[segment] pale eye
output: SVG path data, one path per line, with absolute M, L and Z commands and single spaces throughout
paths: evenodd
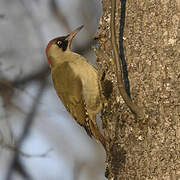
M 68 40 L 59 40 L 55 43 L 59 46 L 58 47 L 62 49 L 62 51 L 65 51 L 67 48 L 68 44 Z
M 62 41 L 57 41 L 57 44 L 61 49 L 62 45 Z

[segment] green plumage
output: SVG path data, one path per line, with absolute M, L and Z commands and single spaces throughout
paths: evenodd
M 101 88 L 97 70 L 91 64 L 86 61 L 86 59 L 78 54 L 74 53 L 70 50 L 70 44 L 72 39 L 77 32 L 78 28 L 64 39 L 69 41 L 67 45 L 63 44 L 62 37 L 54 39 L 48 44 L 46 52 L 47 53 L 48 61 L 51 67 L 54 86 L 56 90 L 57 94 L 68 111 L 72 116 L 80 125 L 84 127 L 86 131 L 89 135 L 94 137 L 102 143 L 105 148 L 105 142 L 104 138 L 100 132 L 97 125 L 96 120 L 96 114 L 99 113 L 102 108 L 102 99 L 100 90 Z M 65 46 L 67 46 L 65 51 Z

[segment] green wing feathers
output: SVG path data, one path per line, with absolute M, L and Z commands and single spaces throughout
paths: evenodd
M 82 83 L 79 77 L 73 73 L 73 71 L 69 63 L 67 62 L 62 63 L 58 69 L 58 67 L 52 71 L 52 75 L 54 84 L 54 86 L 59 97 L 66 108 L 72 116 L 80 125 L 84 127 L 88 135 L 92 135 L 90 130 L 86 123 L 87 115 L 84 102 L 82 90 L 83 90 L 82 85 Z

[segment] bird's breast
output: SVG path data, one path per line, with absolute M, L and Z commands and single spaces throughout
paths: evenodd
M 56 90 L 58 89 L 58 93 L 64 93 L 68 92 L 69 96 L 71 96 L 72 90 L 73 89 L 79 89 L 78 86 L 82 86 L 81 90 L 82 91 L 78 93 L 81 93 L 86 104 L 90 109 L 97 111 L 99 111 L 99 110 L 101 106 L 100 97 L 99 82 L 97 70 L 90 64 L 81 56 L 75 54 L 75 56 L 68 56 L 69 58 L 63 60 L 63 63 L 57 64 L 53 71 L 53 76 L 56 77 L 54 81 L 55 82 L 56 81 L 55 86 L 58 87 Z

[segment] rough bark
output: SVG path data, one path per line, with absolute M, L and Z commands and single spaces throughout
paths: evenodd
M 139 106 L 143 108 L 146 114 L 146 122 L 137 121 L 127 106 L 119 95 L 116 81 L 114 64 L 112 58 L 112 50 L 110 38 L 110 16 L 111 0 L 103 0 L 103 15 L 99 24 L 99 33 L 98 48 L 96 49 L 97 61 L 98 66 L 101 72 L 105 70 L 106 78 L 113 82 L 113 91 L 109 99 L 105 105 L 102 114 L 102 118 L 104 133 L 107 140 L 107 169 L 106 173 L 108 179 L 129 180 L 137 179 L 144 180 L 157 179 L 176 180 L 180 179 L 180 87 L 180 0 L 151 0 L 147 1 L 137 0 L 127 0 L 125 29 L 124 36 L 124 46 L 129 75 L 132 100 Z M 116 24 L 118 33 L 120 21 L 120 0 L 117 3 L 117 12 Z

